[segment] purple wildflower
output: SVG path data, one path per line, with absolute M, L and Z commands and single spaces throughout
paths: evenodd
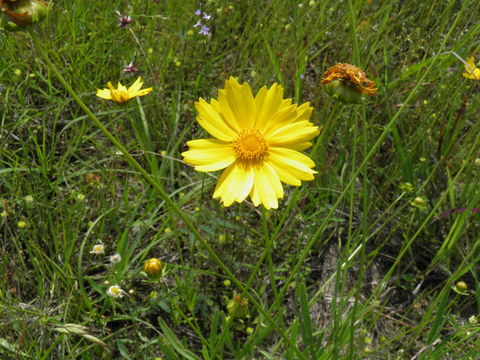
M 301 80 L 305 79 L 305 75 L 303 74 L 301 74 L 300 77 L 300 79 L 303 79 Z
M 211 15 L 210 15 L 206 13 L 203 14 L 203 19 L 208 20 L 211 18 Z
M 199 19 L 196 24 L 195 23 L 194 27 L 201 27 L 202 25 L 201 21 Z
M 197 33 L 201 34 L 205 36 L 209 35 L 209 31 L 210 29 L 205 25 L 201 25 L 201 30 Z
M 137 67 L 132 63 L 134 62 L 130 62 L 130 63 L 124 66 L 123 71 L 125 73 L 131 73 L 138 72 L 138 67 Z
M 132 18 L 130 16 L 126 15 L 120 15 L 119 20 L 119 27 L 123 28 L 127 28 L 129 24 L 133 23 L 132 22 Z
M 199 9 L 195 11 L 195 15 L 200 16 L 201 14 L 201 10 Z

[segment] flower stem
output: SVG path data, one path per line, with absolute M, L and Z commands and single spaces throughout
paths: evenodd
M 162 200 L 173 209 L 176 214 L 180 217 L 188 228 L 201 243 L 215 263 L 224 271 L 226 275 L 255 308 L 266 318 L 271 325 L 289 346 L 296 352 L 300 359 L 305 359 L 305 357 L 284 331 L 280 330 L 278 325 L 274 319 L 247 290 L 220 259 L 213 249 L 195 227 L 190 219 L 171 199 L 159 183 L 154 180 L 147 172 L 132 156 L 128 151 L 108 130 L 80 98 L 58 70 L 45 51 L 34 30 L 30 29 L 29 33 L 34 45 L 47 65 L 70 95 L 85 113 L 95 124 L 100 130 L 124 156 L 126 161 L 132 168 L 137 170 L 151 186 L 155 189 Z

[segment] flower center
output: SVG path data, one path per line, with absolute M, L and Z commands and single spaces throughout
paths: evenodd
M 111 90 L 111 95 L 117 102 L 122 103 L 127 101 L 130 99 L 129 95 L 127 91 L 119 90 Z
M 248 161 L 254 161 L 261 160 L 267 155 L 268 151 L 268 145 L 264 137 L 258 129 L 243 129 L 238 135 L 237 139 L 233 143 L 233 149 L 237 158 L 241 160 Z

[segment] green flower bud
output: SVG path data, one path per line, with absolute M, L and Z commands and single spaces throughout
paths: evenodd
M 325 89 L 328 95 L 345 103 L 350 104 L 357 103 L 361 103 L 363 99 L 363 94 L 356 86 L 345 80 L 339 79 L 331 81 L 325 85 Z
M 458 290 L 462 291 L 466 291 L 468 289 L 468 285 L 464 282 L 463 281 L 459 281 L 454 285 L 456 286 Z
M 248 301 L 245 297 L 244 299 L 240 294 L 238 294 L 234 296 L 234 298 L 229 300 L 227 304 L 227 309 L 230 315 L 235 317 L 236 318 L 242 318 L 249 314 Z
M 18 0 L 14 1 L 10 0 L 0 0 L 0 6 L 2 13 L 0 16 L 0 28 L 10 31 L 17 31 L 37 23 L 44 19 L 49 9 L 49 4 L 41 0 Z

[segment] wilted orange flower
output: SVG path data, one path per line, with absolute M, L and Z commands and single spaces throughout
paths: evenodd
M 20 30 L 20 29 L 34 24 L 40 21 L 45 17 L 48 10 L 48 3 L 41 0 L 0 0 L 0 8 L 1 12 L 0 17 L 0 27 L 9 30 Z
M 353 65 L 345 63 L 340 63 L 335 65 L 330 68 L 324 73 L 323 78 L 321 84 L 327 84 L 334 80 L 345 80 L 349 82 L 355 86 L 362 94 L 370 95 L 374 95 L 378 90 L 375 86 L 376 84 L 372 81 L 367 78 L 364 71 L 357 67 Z

